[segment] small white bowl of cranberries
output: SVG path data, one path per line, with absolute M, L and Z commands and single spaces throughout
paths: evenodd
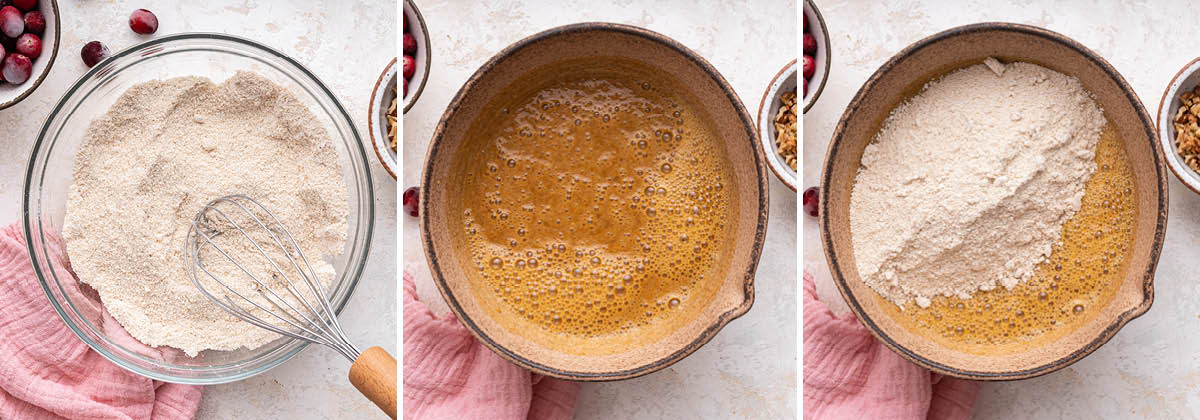
M 0 109 L 10 107 L 27 97 L 42 83 L 49 71 L 57 55 L 59 34 L 58 6 L 56 0 L 0 0 Z
M 404 114 L 410 109 L 423 91 L 430 68 L 430 42 L 428 36 L 428 29 L 418 9 L 412 0 L 405 0 L 403 11 L 403 29 L 402 42 L 403 56 L 401 60 L 401 94 L 403 96 Z
M 803 94 L 804 114 L 810 109 L 820 95 L 826 83 L 830 68 L 830 55 L 831 51 L 827 28 L 824 20 L 816 6 L 811 0 L 805 0 L 803 12 L 802 39 L 803 54 L 802 63 Z

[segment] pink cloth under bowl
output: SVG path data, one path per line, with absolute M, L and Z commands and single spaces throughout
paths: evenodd
M 53 309 L 37 281 L 20 227 L 14 224 L 0 230 L 0 419 L 25 420 L 60 419 L 83 420 L 169 420 L 193 418 L 201 400 L 201 387 L 154 381 L 123 369 L 93 351 L 72 332 Z M 66 262 L 58 258 L 51 258 L 56 270 L 65 271 Z M 52 237 L 47 247 L 61 252 L 61 242 Z
M 804 419 L 847 419 L 946 420 L 969 419 L 980 385 L 976 382 L 935 374 L 899 356 L 877 340 L 851 315 L 840 317 L 833 314 L 825 304 L 818 300 L 812 277 L 806 271 L 803 276 L 803 299 L 804 345 L 803 349 Z
M 477 341 L 453 315 L 438 319 L 417 297 L 415 286 L 410 275 L 404 272 L 403 282 L 404 340 L 403 372 L 404 390 L 403 418 L 407 420 L 476 419 L 503 420 L 564 420 L 572 418 L 581 384 L 534 374 L 504 359 Z

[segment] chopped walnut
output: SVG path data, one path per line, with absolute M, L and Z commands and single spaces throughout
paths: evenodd
M 1174 119 L 1174 126 L 1176 130 L 1175 144 L 1177 153 L 1182 157 L 1187 165 L 1195 171 L 1200 172 L 1200 85 L 1191 91 L 1183 93 L 1180 97 L 1180 107 Z
M 797 135 L 796 92 L 788 92 L 781 95 L 780 100 L 780 106 L 777 114 L 774 119 L 774 126 L 777 132 L 775 141 L 778 151 L 785 161 L 793 170 L 797 170 Z

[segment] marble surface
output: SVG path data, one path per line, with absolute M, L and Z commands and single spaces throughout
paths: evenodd
M 830 81 L 815 106 L 804 117 L 803 177 L 807 187 L 817 183 L 827 143 L 844 108 L 867 77 L 896 52 L 920 38 L 959 25 L 987 21 L 1009 21 L 1040 26 L 1067 35 L 1102 55 L 1129 81 L 1153 117 L 1163 90 L 1175 73 L 1198 54 L 1191 40 L 1200 37 L 1200 28 L 1190 16 L 1200 15 L 1200 3 L 1185 1 L 1010 1 L 899 1 L 880 8 L 872 1 L 819 1 L 831 34 L 833 57 Z M 1195 418 L 1200 411 L 1200 358 L 1194 350 L 1200 341 L 1200 287 L 1194 280 L 1200 264 L 1191 248 L 1200 243 L 1200 197 L 1183 186 L 1168 171 L 1170 204 L 1167 236 L 1156 273 L 1156 301 L 1148 313 L 1132 321 L 1102 348 L 1079 362 L 1056 373 L 1024 381 L 984 384 L 974 414 L 981 419 L 1136 418 Z M 832 282 L 819 241 L 818 227 L 814 219 L 803 218 L 804 269 L 815 275 L 819 294 L 843 312 L 847 311 Z
M 0 114 L 0 224 L 19 221 L 24 170 L 39 128 L 53 104 L 86 69 L 78 55 L 83 43 L 99 39 L 115 52 L 147 38 L 127 29 L 128 14 L 138 7 L 156 12 L 160 25 L 157 35 L 194 31 L 221 32 L 254 39 L 288 54 L 307 66 L 333 90 L 354 119 L 370 153 L 366 117 L 371 91 L 379 73 L 396 54 L 397 5 L 392 1 L 367 2 L 279 1 L 229 1 L 183 2 L 160 0 L 131 2 L 63 0 L 59 2 L 62 22 L 61 50 L 48 78 L 30 97 Z M 290 361 L 270 371 L 240 382 L 207 387 L 197 419 L 266 418 L 387 418 L 349 384 L 346 376 L 350 363 L 332 350 L 312 345 Z M 367 267 L 352 300 L 339 318 L 350 339 L 361 346 L 379 345 L 396 355 L 396 205 L 395 182 L 373 159 L 372 170 L 377 218 Z M 354 61 L 347 60 L 347 51 L 353 51 Z
M 559 25 L 587 21 L 613 21 L 642 26 L 670 36 L 707 58 L 730 82 L 752 115 L 756 112 L 760 96 L 776 72 L 796 56 L 796 2 L 789 0 L 712 2 L 689 1 L 636 2 L 627 0 L 614 2 L 424 1 L 419 5 L 430 30 L 433 54 L 431 76 L 420 99 L 404 117 L 403 187 L 417 185 L 428 142 L 445 107 L 464 81 L 485 61 L 507 45 L 533 33 Z M 707 345 L 675 365 L 645 377 L 620 382 L 585 384 L 577 408 L 577 418 L 794 418 L 796 414 L 797 352 L 796 319 L 796 200 L 793 192 L 771 177 L 769 229 L 756 280 L 757 300 L 748 315 L 733 321 Z M 419 239 L 419 231 L 415 219 L 404 217 L 402 228 L 405 247 L 403 268 L 415 276 L 419 294 L 439 312 L 448 312 L 432 281 Z

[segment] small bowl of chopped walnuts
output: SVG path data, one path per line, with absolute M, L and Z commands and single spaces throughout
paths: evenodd
M 777 73 L 768 86 L 760 103 L 757 120 L 758 134 L 758 142 L 767 160 L 768 166 L 781 182 L 794 191 L 797 190 L 798 119 L 797 82 L 797 60 L 793 60 Z
M 368 115 L 369 132 L 372 139 L 373 147 L 380 162 L 386 171 L 395 179 L 397 168 L 398 116 L 397 73 L 397 59 L 392 59 L 378 78 L 372 93 Z
M 1160 103 L 1157 118 L 1157 127 L 1164 157 L 1168 167 L 1183 184 L 1194 192 L 1200 193 L 1200 58 L 1196 58 L 1183 67 L 1170 82 L 1165 90 Z

